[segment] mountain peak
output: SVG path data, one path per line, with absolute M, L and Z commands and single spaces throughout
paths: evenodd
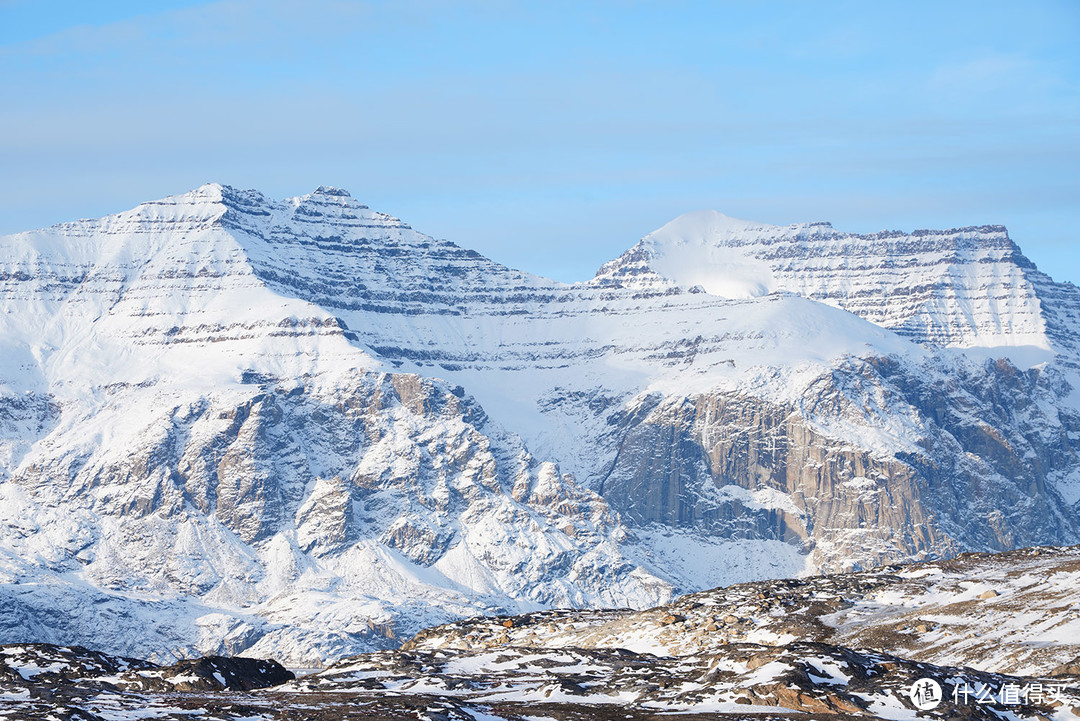
M 745 244 L 747 240 L 768 237 L 830 234 L 837 233 L 830 222 L 823 221 L 798 223 L 784 226 L 735 218 L 714 210 L 699 210 L 680 215 L 643 239 L 655 247 L 663 245 L 691 245 L 696 246 L 722 244 Z
M 681 215 L 648 235 L 621 257 L 605 265 L 598 271 L 597 280 L 602 283 L 612 282 L 624 286 L 656 289 L 672 284 L 686 288 L 698 287 L 708 293 L 725 298 L 742 299 L 765 295 L 776 289 L 770 266 L 738 250 L 743 239 L 776 236 L 788 230 L 778 226 L 735 218 L 714 210 L 698 210 Z
M 324 186 L 320 185 L 313 193 L 313 195 L 320 195 L 340 197 L 351 197 L 350 193 L 346 190 L 331 186 Z
M 592 283 L 661 293 L 676 287 L 701 290 L 724 298 L 745 299 L 783 290 L 842 308 L 921 343 L 967 347 L 1047 347 L 1047 327 L 1034 284 L 1041 283 L 1041 275 L 1000 226 L 976 226 L 943 230 L 892 231 L 864 234 L 843 232 L 822 221 L 781 226 L 736 219 L 716 211 L 706 210 L 683 214 L 648 235 L 620 257 L 601 267 Z M 1059 338 L 1068 336 L 1067 330 L 1053 331 Z
M 714 210 L 697 210 L 680 215 L 646 237 L 662 242 L 683 244 L 689 242 L 699 244 L 709 239 L 720 238 L 734 234 L 755 230 L 776 230 L 777 226 L 734 218 Z

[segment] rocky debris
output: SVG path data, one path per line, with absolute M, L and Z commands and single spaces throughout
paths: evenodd
M 280 685 L 293 680 L 296 676 L 275 661 L 244 658 L 212 657 L 184 660 L 168 666 L 161 666 L 145 660 L 113 656 L 75 646 L 68 647 L 49 644 L 30 643 L 0 646 L 0 718 L 15 721 L 39 721 L 44 718 L 71 721 L 119 721 L 133 718 L 188 719 L 209 713 L 219 719 L 246 719 L 263 716 L 272 710 L 272 703 L 243 693 Z M 320 715 L 309 718 L 338 718 Z
M 32 643 L 0 646 L 0 684 L 25 690 L 32 697 L 47 695 L 55 688 L 80 688 L 90 690 L 178 692 L 191 691 L 247 691 L 280 685 L 294 679 L 295 675 L 273 660 L 215 656 L 183 660 L 168 666 L 162 666 L 143 660 L 113 656 L 76 646 L 65 647 L 49 644 Z
M 1052 669 L 1048 675 L 1055 677 L 1066 676 L 1075 677 L 1080 681 L 1080 656 L 1075 658 Z
M 501 644 L 517 647 L 624 648 L 680 656 L 719 651 L 731 643 L 750 642 L 778 646 L 795 642 L 819 642 L 859 648 L 874 648 L 921 661 L 1015 674 L 1048 674 L 1080 653 L 1080 589 L 1073 580 L 1080 571 L 1080 547 L 1027 549 L 997 554 L 964 554 L 950 560 L 882 567 L 866 571 L 741 584 L 690 594 L 659 608 L 642 611 L 562 611 L 527 614 L 516 618 L 510 631 L 483 617 L 427 629 L 402 647 L 406 649 L 483 649 L 502 636 Z M 989 581 L 998 589 L 992 604 L 979 599 Z
M 50 644 L 30 643 L 0 646 L 0 682 L 24 686 L 28 684 L 62 684 L 105 677 L 114 677 L 127 672 L 135 672 L 160 668 L 156 664 L 137 659 L 112 656 L 78 646 L 63 647 Z
M 1055 679 L 1018 677 L 919 663 L 880 653 L 854 650 L 827 644 L 797 643 L 779 647 L 732 643 L 717 652 L 684 657 L 658 656 L 619 649 L 504 649 L 480 651 L 381 651 L 341 660 L 319 673 L 270 689 L 239 691 L 182 688 L 122 692 L 83 681 L 34 687 L 33 693 L 0 686 L 0 717 L 19 721 L 44 718 L 114 721 L 133 718 L 182 719 L 205 716 L 223 721 L 246 719 L 327 721 L 422 718 L 437 721 L 475 721 L 479 719 L 582 721 L 589 719 L 659 720 L 678 713 L 680 719 L 779 719 L 914 718 L 910 693 L 915 682 L 935 681 L 943 693 L 939 707 L 920 712 L 919 717 L 942 719 L 1080 719 L 1080 690 Z
M 160 719 L 188 719 L 202 715 L 222 721 L 257 718 L 267 721 L 416 718 L 459 721 L 483 719 L 577 721 L 687 719 L 905 719 L 912 718 L 1034 721 L 1080 719 L 1080 670 L 1074 630 L 1080 547 L 1030 549 L 1002 554 L 969 554 L 955 559 L 826 576 L 751 583 L 687 595 L 670 604 L 647 610 L 558 610 L 476 618 L 427 629 L 399 648 L 344 657 L 318 672 L 296 678 L 273 662 L 215 657 L 184 661 L 166 667 L 74 648 L 34 644 L 0 647 L 0 719 L 127 720 L 136 712 Z M 1045 671 L 1011 673 L 913 658 L 903 650 L 912 647 L 923 657 L 941 656 L 938 636 L 959 622 L 946 611 L 953 601 L 978 612 L 966 620 L 982 623 L 983 665 L 1031 666 L 1061 659 Z M 1016 636 L 1015 607 L 996 610 L 1002 604 L 1025 603 L 1052 640 L 1037 657 L 1024 649 L 1032 637 Z M 1001 593 L 991 605 L 977 598 L 989 585 Z
M 939 708 L 925 713 L 929 718 L 996 719 L 1011 711 L 1018 718 L 1038 718 L 1080 703 L 1080 690 L 1042 679 L 1023 678 L 920 663 L 880 653 L 860 651 L 821 643 L 796 643 L 773 647 L 734 642 L 714 651 L 678 657 L 658 656 L 621 649 L 539 648 L 505 648 L 476 651 L 386 651 L 342 660 L 321 672 L 289 684 L 285 692 L 348 692 L 361 699 L 413 693 L 445 695 L 459 700 L 512 702 L 527 699 L 545 700 L 561 710 L 553 718 L 565 718 L 572 709 L 615 707 L 628 713 L 650 710 L 684 713 L 707 709 L 722 712 L 768 713 L 771 708 L 782 717 L 806 714 L 834 717 L 896 718 L 912 709 L 908 694 L 915 681 L 928 678 L 939 684 L 946 696 Z M 1009 695 L 1033 684 L 1045 684 L 1047 693 L 1014 702 Z M 995 701 L 974 703 L 978 693 L 998 694 Z
M 127 690 L 150 691 L 214 691 L 221 690 L 246 691 L 276 686 L 295 679 L 295 675 L 275 661 L 237 657 L 212 656 L 180 661 L 172 665 L 122 674 L 114 683 L 118 687 Z

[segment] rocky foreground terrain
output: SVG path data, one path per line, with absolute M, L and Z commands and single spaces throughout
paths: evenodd
M 998 554 L 966 554 L 947 561 L 882 567 L 861 572 L 743 584 L 692 594 L 651 610 L 543 611 L 515 616 L 475 618 L 428 629 L 399 648 L 344 658 L 320 671 L 297 678 L 274 662 L 210 657 L 165 666 L 41 643 L 0 646 L 0 719 L 389 719 L 554 721 L 595 719 L 722 718 L 785 719 L 869 718 L 1080 719 L 1080 547 L 1043 547 Z M 928 682 L 937 683 L 941 703 L 928 698 L 919 710 L 909 695 L 914 684 L 922 691 Z

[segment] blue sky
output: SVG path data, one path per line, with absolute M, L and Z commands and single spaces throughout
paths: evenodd
M 683 212 L 710 207 L 737 217 L 776 223 L 829 220 L 838 228 L 861 232 L 1003 223 L 1029 256 L 1056 279 L 1080 281 L 1080 1 L 745 2 L 354 2 L 342 0 L 99 1 L 0 0 L 0 234 L 114 212 L 211 181 L 259 189 L 274 197 L 302 194 L 321 184 L 343 186 L 372 207 L 400 216 L 420 230 L 471 247 L 502 262 L 563 280 L 584 279 L 643 235 Z

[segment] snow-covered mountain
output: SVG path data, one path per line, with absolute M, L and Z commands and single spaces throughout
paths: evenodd
M 0 238 L 0 494 L 0 602 L 8 640 L 77 643 L 137 656 L 246 651 L 304 666 L 381 644 L 428 625 L 483 611 L 523 612 L 553 606 L 651 606 L 685 590 L 939 554 L 1080 541 L 1080 417 L 1077 384 L 1080 291 L 1040 274 L 999 227 L 854 236 L 817 224 L 776 228 L 703 213 L 686 215 L 646 238 L 587 283 L 568 285 L 512 270 L 444 240 L 436 240 L 329 187 L 279 203 L 252 191 L 209 185 L 123 213 Z
M 917 230 L 909 234 L 891 230 L 864 236 L 838 231 L 828 223 L 804 223 L 784 227 L 736 220 L 711 210 L 683 215 L 646 237 L 620 257 L 602 267 L 596 278 L 621 286 L 653 289 L 700 285 L 706 292 L 730 298 L 753 297 L 784 290 L 844 309 L 917 342 L 960 348 L 1027 347 L 1033 352 L 1063 345 L 1076 352 L 1077 295 L 1055 283 L 1024 257 L 1003 226 L 966 227 L 941 231 Z M 1047 308 L 1043 301 L 1053 297 L 1055 308 Z

